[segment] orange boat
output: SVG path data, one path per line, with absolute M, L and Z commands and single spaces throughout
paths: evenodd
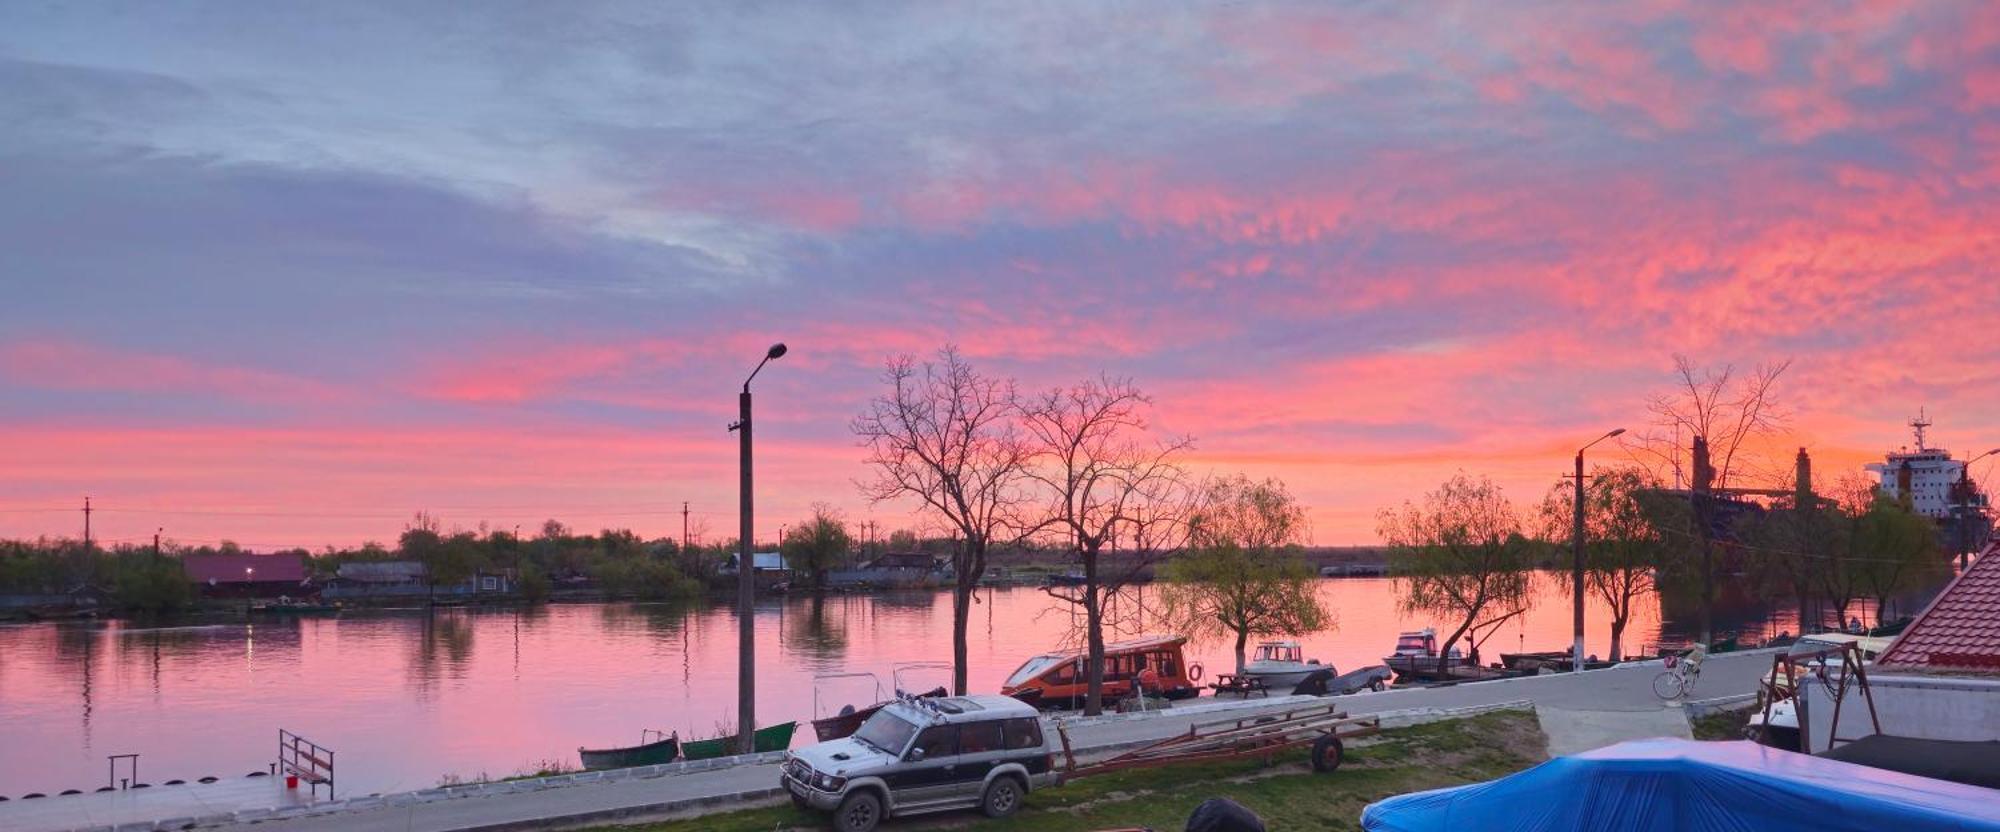
M 1197 697 L 1203 670 L 1199 663 L 1189 665 L 1182 652 L 1188 638 L 1177 635 L 1163 635 L 1105 644 L 1103 699 L 1108 704 L 1131 695 L 1136 681 L 1143 679 L 1144 693 L 1173 699 Z M 1041 708 L 1073 708 L 1081 705 L 1087 694 L 1086 650 L 1078 649 L 1037 655 L 1020 666 L 1004 683 L 1000 692 Z

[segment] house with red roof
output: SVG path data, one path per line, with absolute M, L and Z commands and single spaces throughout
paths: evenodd
M 1967 741 L 2000 741 L 2000 540 L 1993 541 L 1878 656 L 1866 673 L 1883 733 L 1903 737 Z M 1806 711 L 1814 737 L 1825 737 L 1832 720 L 1832 701 L 1810 703 Z M 1840 740 L 1854 739 L 1872 728 L 1863 710 L 1840 719 Z M 1850 695 L 1845 703 L 1848 708 L 1866 708 L 1864 701 Z M 1821 686 L 1804 686 L 1808 693 Z
M 245 552 L 191 553 L 182 557 L 183 570 L 202 597 L 229 598 L 297 596 L 310 592 L 310 570 L 303 552 L 290 552 L 259 555 Z

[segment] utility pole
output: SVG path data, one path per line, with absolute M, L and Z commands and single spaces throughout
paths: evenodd
M 163 531 L 163 527 L 157 529 L 153 537 L 153 555 L 155 562 L 161 558 L 161 534 Z
M 689 503 L 684 500 L 683 507 L 683 529 L 682 550 L 684 553 L 688 550 L 689 540 Z
M 1573 635 L 1572 672 L 1581 672 L 1585 666 L 1585 616 L 1584 609 L 1585 579 L 1583 566 L 1584 560 L 1586 492 L 1585 485 L 1584 452 L 1599 442 L 1623 434 L 1624 428 L 1618 428 L 1579 449 L 1574 458 L 1575 491 L 1574 496 L 1573 576 Z M 1612 656 L 1614 661 L 1620 657 Z
M 743 754 L 753 753 L 755 726 L 755 650 L 753 621 L 755 586 L 752 451 L 752 398 L 750 383 L 765 364 L 786 354 L 785 344 L 773 344 L 744 383 L 739 398 L 739 421 L 730 427 L 738 432 L 740 445 L 740 515 L 738 581 L 739 654 L 738 751 Z
M 92 547 L 92 538 L 91 517 L 93 510 L 90 497 L 85 496 L 83 508 L 84 526 L 83 541 L 85 550 L 89 551 Z

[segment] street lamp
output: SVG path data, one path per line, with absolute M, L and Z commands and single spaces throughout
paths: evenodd
M 1969 567 L 1969 555 L 1973 544 L 1968 526 L 1972 511 L 1971 501 L 1973 494 L 1969 477 L 1969 473 L 1973 463 L 1992 455 L 2000 454 L 2000 447 L 1985 452 L 1966 461 L 1961 468 L 1961 481 L 1959 485 L 1959 497 L 1956 508 L 1956 523 L 1960 554 L 1960 571 L 1962 572 Z
M 1583 564 L 1585 525 L 1585 501 L 1584 452 L 1599 442 L 1618 436 L 1626 431 L 1623 427 L 1611 431 L 1579 449 L 1575 456 L 1574 534 L 1573 539 L 1573 663 L 1572 672 L 1581 672 L 1585 666 L 1584 600 L 1585 586 Z
M 765 364 L 786 354 L 787 348 L 782 342 L 769 347 L 765 356 L 745 381 L 739 397 L 739 420 L 730 426 L 730 430 L 738 432 L 740 445 L 740 525 L 738 575 L 739 669 L 738 739 L 740 753 L 748 754 L 754 751 L 754 634 L 752 618 L 754 599 L 754 556 L 752 452 L 751 412 L 752 408 L 751 382 Z

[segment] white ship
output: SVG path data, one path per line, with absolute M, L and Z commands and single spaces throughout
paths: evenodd
M 1914 431 L 1916 447 L 1889 452 L 1882 463 L 1870 463 L 1865 468 L 1878 476 L 1882 494 L 1899 499 L 1907 496 L 1914 511 L 1935 520 L 1949 521 L 1968 513 L 1984 514 L 1987 500 L 1965 474 L 1969 461 L 1955 460 L 1947 449 L 1927 446 L 1925 430 L 1933 424 L 1920 411 L 1920 415 L 1909 423 Z M 1994 452 L 1975 456 L 1972 462 Z

